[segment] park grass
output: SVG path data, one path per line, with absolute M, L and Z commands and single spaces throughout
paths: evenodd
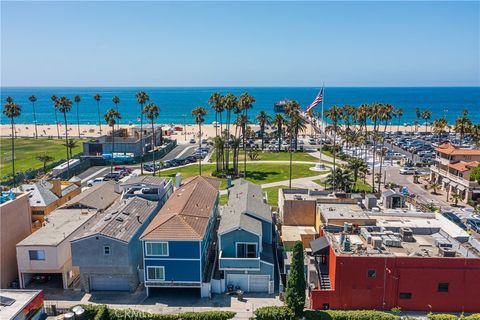
M 15 138 L 15 172 L 24 172 L 30 169 L 35 170 L 43 167 L 43 163 L 35 158 L 35 157 L 46 153 L 54 158 L 53 162 L 63 159 L 66 159 L 66 147 L 64 146 L 65 140 L 63 139 L 37 138 Z M 3 177 L 7 175 L 11 175 L 12 168 L 11 147 L 11 138 L 0 138 L 1 159 L 0 164 L 0 176 Z M 77 146 L 72 151 L 74 155 L 83 152 L 83 144 L 81 143 L 82 139 L 71 139 L 77 142 Z
M 285 151 L 279 152 L 263 151 L 258 151 L 258 158 L 252 161 L 289 161 L 290 157 L 289 153 Z M 304 161 L 315 162 L 319 160 L 316 158 L 310 154 L 306 152 L 299 152 L 301 151 L 293 153 L 292 158 L 293 161 Z M 241 150 L 239 156 L 239 163 L 245 159 L 243 150 Z M 213 163 L 216 161 L 216 154 L 214 151 L 209 161 Z M 229 157 L 232 162 L 233 160 L 233 156 L 231 151 Z M 247 161 L 250 161 L 250 158 L 247 150 Z
M 362 179 L 357 179 L 356 183 L 354 188 L 355 192 L 371 192 L 372 190 L 372 188 L 370 184 L 366 183 L 364 183 Z M 319 180 L 313 180 L 313 182 L 325 188 L 330 187 L 331 185 L 318 179 Z
M 286 186 L 277 186 L 273 187 L 265 188 L 264 187 L 263 192 L 266 193 L 267 202 L 270 206 L 274 207 L 278 207 L 278 190 L 282 188 L 289 188 Z M 228 202 L 228 198 L 227 194 L 222 194 L 224 195 L 220 195 L 220 205 L 224 205 Z
M 247 163 L 247 180 L 260 185 L 275 182 L 287 180 L 289 179 L 289 163 L 260 163 Z M 175 177 L 176 173 L 181 173 L 183 179 L 198 175 L 199 171 L 198 163 L 182 167 L 163 170 L 161 172 L 161 176 L 166 177 Z M 315 176 L 323 173 L 310 170 L 311 164 L 298 164 L 294 163 L 292 166 L 292 179 Z M 206 164 L 202 166 L 202 175 L 210 176 L 216 167 L 215 164 Z M 226 189 L 226 179 L 220 179 L 221 181 L 220 189 Z M 239 171 L 242 173 L 243 165 L 240 165 Z

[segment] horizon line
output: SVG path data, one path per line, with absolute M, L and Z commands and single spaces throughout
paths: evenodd
M 262 85 L 258 86 L 252 85 L 236 85 L 228 86 L 202 85 L 198 86 L 190 85 L 166 86 L 155 86 L 149 85 L 145 86 L 133 85 L 122 85 L 118 86 L 114 85 L 108 85 L 86 86 L 82 85 L 74 86 L 60 86 L 56 85 L 48 86 L 36 86 L 32 85 L 20 86 L 0 86 L 0 88 L 320 88 L 324 85 L 316 86 L 310 85 L 306 86 L 284 85 L 270 85 L 266 86 Z M 383 86 L 367 85 L 363 86 L 357 85 L 343 85 L 323 86 L 326 88 L 480 88 L 480 84 L 478 85 L 426 85 L 410 86 L 406 85 L 390 86 Z

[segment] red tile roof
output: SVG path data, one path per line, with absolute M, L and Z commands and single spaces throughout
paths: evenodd
M 480 162 L 476 161 L 467 162 L 461 161 L 453 164 L 451 163 L 447 166 L 450 168 L 452 168 L 458 171 L 463 172 L 467 171 L 480 165 Z
M 145 230 L 140 238 L 143 240 L 201 240 L 204 236 L 212 210 L 217 200 L 220 181 L 216 179 L 198 176 L 188 180 L 179 188 L 173 193 L 159 212 Z
M 451 155 L 476 155 L 480 156 L 480 149 L 469 149 L 456 147 L 450 143 L 446 143 L 439 146 L 436 150 L 441 153 Z

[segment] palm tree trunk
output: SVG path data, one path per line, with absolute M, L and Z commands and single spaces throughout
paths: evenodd
M 201 123 L 199 123 L 199 148 L 201 148 L 202 135 L 201 128 Z M 200 158 L 199 161 L 199 174 L 201 177 L 202 173 L 202 168 L 201 161 L 202 163 L 202 158 Z
M 292 186 L 291 184 L 292 176 L 292 153 L 291 146 L 291 142 L 290 140 L 289 153 L 290 153 L 289 156 L 289 187 L 291 190 Z
M 111 150 L 112 154 L 111 161 L 111 173 L 113 173 L 113 169 L 114 155 L 114 124 L 112 127 L 112 133 L 111 131 L 112 137 L 112 146 Z
M 333 159 L 333 172 L 335 178 L 336 166 L 336 137 L 337 133 L 336 122 L 334 125 L 334 138 Z M 336 179 L 333 179 L 333 189 L 335 192 L 336 188 Z
M 277 132 L 278 138 L 278 152 L 282 151 L 281 150 L 281 134 L 282 128 L 280 124 L 277 129 L 278 129 L 278 134 Z
M 13 183 L 13 187 L 16 187 L 15 167 L 15 156 L 14 141 L 15 137 L 14 120 L 12 116 L 11 120 L 12 136 L 11 144 L 12 152 L 12 173 Z
M 77 107 L 76 110 L 77 108 L 76 112 L 77 118 L 77 123 L 78 137 L 81 138 L 80 128 L 79 119 L 79 103 L 77 101 L 76 105 Z
M 70 161 L 68 146 L 68 126 L 67 121 L 66 112 L 62 112 L 64 113 L 65 133 L 66 144 L 67 162 L 67 167 L 68 177 L 70 177 L 70 172 L 69 159 Z
M 218 134 L 218 113 L 219 112 L 215 111 L 215 135 L 217 138 Z
M 246 157 L 247 159 L 246 150 L 246 132 L 248 120 L 248 109 L 245 109 L 245 120 L 243 132 L 243 140 L 244 158 L 244 178 L 246 178 Z
M 155 176 L 155 146 L 156 148 L 155 137 L 154 124 L 153 117 L 151 122 L 152 128 L 152 148 L 153 172 L 153 176 Z
M 231 110 L 227 109 L 227 114 L 226 118 L 227 122 L 226 125 L 227 129 L 226 146 L 226 156 L 225 165 L 226 173 L 228 176 L 229 166 L 229 160 L 230 142 L 229 144 L 230 136 L 230 111 Z
M 101 119 L 100 114 L 99 103 L 97 100 L 97 106 L 98 120 L 100 132 L 101 135 L 102 133 Z
M 36 117 L 35 104 L 36 103 L 32 102 L 33 114 L 34 121 L 35 133 L 35 138 L 38 138 L 37 125 Z
M 140 153 L 141 173 L 143 176 L 143 160 L 144 152 L 143 133 L 143 104 L 139 104 L 141 105 L 140 116 L 141 114 L 140 121 L 140 141 L 141 151 Z
M 261 125 L 261 149 L 263 152 L 264 148 L 264 137 L 265 125 L 263 125 L 265 124 Z
M 55 118 L 57 133 L 57 138 L 60 139 L 59 130 L 58 118 L 57 114 L 57 110 L 55 107 Z
M 382 148 L 380 154 L 380 169 L 379 167 L 380 176 L 378 184 L 378 189 L 380 192 L 381 188 L 382 172 L 382 168 L 384 159 L 384 155 L 383 152 L 385 145 L 385 137 L 387 126 L 387 120 L 385 123 L 383 134 L 382 144 Z

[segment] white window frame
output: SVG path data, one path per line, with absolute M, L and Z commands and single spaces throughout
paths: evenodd
M 255 242 L 236 242 L 235 245 L 235 257 L 241 259 L 257 259 L 259 255 L 258 252 L 258 244 Z M 238 245 L 240 244 L 247 245 L 247 247 L 245 252 L 247 255 L 247 251 L 248 245 L 255 245 L 255 256 L 254 258 L 244 257 L 238 257 Z
M 163 266 L 147 266 L 147 271 L 146 275 L 147 277 L 147 281 L 165 281 L 165 267 Z M 162 269 L 163 273 L 163 279 L 151 279 L 149 276 L 149 269 Z
M 103 248 L 103 254 L 106 255 L 111 255 L 111 246 L 109 245 L 104 245 Z M 106 249 L 108 248 L 108 253 L 106 253 Z
M 156 257 L 154 256 L 168 257 L 169 255 L 169 243 L 165 241 L 166 242 L 146 242 L 146 254 L 147 256 L 151 256 Z M 165 244 L 166 248 L 166 253 L 164 254 L 157 254 L 149 253 L 149 245 L 155 245 L 153 244 L 158 244 L 162 245 Z
M 29 260 L 32 261 L 45 261 L 46 259 L 46 257 L 45 250 L 37 249 L 33 250 L 29 250 Z M 43 258 L 32 259 L 31 256 L 31 252 L 35 252 L 37 257 L 38 257 L 38 253 L 42 253 L 42 256 Z

